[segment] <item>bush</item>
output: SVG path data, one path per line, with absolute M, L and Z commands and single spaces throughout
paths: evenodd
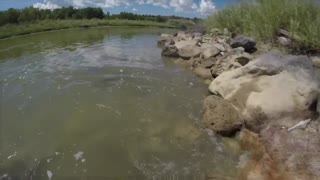
M 217 12 L 210 16 L 208 18 L 205 22 L 207 27 L 211 28 L 215 27 L 220 28 L 227 28 L 232 32 L 246 34 L 254 37 L 260 40 L 268 42 L 275 42 L 277 36 L 280 29 L 283 29 L 290 32 L 290 34 L 299 37 L 295 42 L 293 48 L 301 50 L 315 50 L 320 52 L 320 6 L 319 1 L 315 0 L 244 0 L 239 3 L 231 5 L 222 10 Z

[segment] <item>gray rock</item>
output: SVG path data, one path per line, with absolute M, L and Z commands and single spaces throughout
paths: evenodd
M 291 40 L 285 37 L 281 36 L 279 38 L 278 36 L 278 41 L 281 45 L 285 46 L 289 46 L 291 44 Z
M 213 67 L 212 67 L 211 71 L 214 78 L 218 77 L 218 76 L 227 71 L 228 71 L 239 68 L 245 65 L 252 59 L 251 55 L 247 54 L 248 53 L 235 54 L 232 52 L 227 52 L 224 56 L 220 57 Z
M 238 48 L 234 48 L 233 51 L 238 54 L 241 54 L 246 51 L 245 50 L 243 47 L 236 47 Z
M 162 55 L 164 56 L 171 57 L 179 57 L 178 50 L 174 45 L 167 45 L 169 46 L 165 46 L 162 51 Z
M 199 77 L 203 79 L 213 79 L 210 69 L 205 68 L 198 66 L 200 67 L 197 67 L 193 70 L 195 74 Z
M 215 96 L 208 96 L 204 101 L 203 117 L 203 121 L 206 127 L 212 130 L 218 134 L 225 136 L 229 136 L 233 134 L 237 131 L 241 129 L 243 123 L 237 110 L 227 101 L 219 97 Z
M 179 56 L 185 59 L 189 59 L 193 57 L 197 57 L 200 56 L 201 50 L 201 48 L 196 46 L 191 45 L 188 45 L 184 46 L 178 50 L 178 52 Z
M 242 47 L 246 50 L 244 51 L 252 52 L 256 49 L 255 48 L 256 43 L 254 39 L 247 37 L 246 37 L 242 35 L 238 35 L 232 39 L 230 43 L 231 47 L 234 48 Z
M 231 35 L 230 31 L 226 28 L 224 28 L 223 33 L 224 36 L 231 36 Z
M 202 55 L 203 59 L 206 59 L 217 56 L 220 52 L 220 50 L 214 46 L 206 48 L 205 48 L 203 52 L 202 51 Z
M 225 52 L 226 50 L 226 49 L 223 44 L 217 43 L 213 45 L 215 46 L 215 47 L 222 52 Z
M 213 38 L 209 36 L 205 36 L 207 35 L 203 36 L 202 37 L 202 38 L 201 42 L 204 43 L 211 43 L 213 40 Z
M 320 68 L 320 57 L 311 57 L 314 67 L 319 68 Z
M 210 59 L 203 60 L 200 65 L 200 67 L 206 68 L 210 68 L 214 66 L 217 60 L 215 59 L 217 58 L 208 58 Z
M 172 40 L 174 39 L 168 38 L 160 38 L 158 41 L 158 47 L 163 48 L 166 46 L 170 45 L 174 45 L 176 43 Z
M 171 36 L 169 34 L 161 33 L 160 37 L 163 38 L 171 38 Z
M 203 33 L 197 32 L 193 32 L 192 34 L 193 38 L 200 37 L 204 34 Z
M 197 45 L 198 41 L 197 39 L 194 39 L 190 40 L 184 40 L 175 42 L 175 46 L 179 49 L 181 49 L 183 47 L 188 45 L 195 46 Z

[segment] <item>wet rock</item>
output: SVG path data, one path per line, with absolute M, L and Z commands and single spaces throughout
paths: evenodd
M 282 129 L 282 127 L 288 127 L 279 123 L 281 122 L 274 121 L 275 123 L 269 125 L 261 131 L 261 137 L 266 147 L 268 152 L 277 162 L 281 162 L 285 167 L 295 178 L 300 179 L 317 179 L 320 175 L 320 134 L 320 125 L 319 121 L 313 121 L 306 130 L 302 130 L 298 129 L 291 132 Z M 281 119 L 285 124 L 290 124 L 292 122 L 290 126 L 300 121 L 298 119 L 294 120 L 292 119 Z
M 289 46 L 291 44 L 291 40 L 285 37 L 281 36 L 282 37 L 278 37 L 278 42 L 283 46 Z
M 158 43 L 158 47 L 163 48 L 166 46 L 170 45 L 174 45 L 176 43 L 170 38 L 161 38 L 160 40 L 159 38 L 157 45 Z
M 200 65 L 200 67 L 206 68 L 210 68 L 214 66 L 217 60 L 215 60 L 217 59 L 213 57 L 202 61 Z
M 182 46 L 184 47 L 180 48 L 178 52 L 179 56 L 185 59 L 189 59 L 193 57 L 197 57 L 200 56 L 201 50 L 199 47 L 191 45 L 185 45 L 187 46 Z
M 237 110 L 227 101 L 219 97 L 215 96 L 209 96 L 204 100 L 203 121 L 206 127 L 221 135 L 225 136 L 229 136 L 234 134 L 237 131 L 241 129 L 243 123 Z
M 234 48 L 242 47 L 246 50 L 245 51 L 249 52 L 253 52 L 255 51 L 255 47 L 256 43 L 255 40 L 252 39 L 248 37 L 246 37 L 242 35 L 238 35 L 232 39 L 230 43 L 231 47 Z
M 268 179 L 277 180 L 282 180 L 293 179 L 294 176 L 290 176 L 286 171 L 284 167 L 280 163 L 275 161 L 268 153 L 265 147 L 266 147 L 264 143 L 261 139 L 259 135 L 248 130 L 243 128 L 239 134 L 239 138 L 242 149 L 246 150 L 249 152 L 241 156 L 240 160 L 240 164 L 241 173 L 239 179 L 254 180 L 260 179 L 263 180 L 270 180 Z
M 240 109 L 245 119 L 248 126 L 255 130 L 259 129 L 269 119 L 273 119 L 280 118 L 284 116 L 294 116 L 299 117 L 299 115 L 304 114 L 318 97 L 320 82 L 313 67 L 312 61 L 308 58 L 304 56 L 284 56 L 277 52 L 272 52 L 262 56 L 243 67 L 230 71 L 224 72 L 210 84 L 209 89 L 213 94 L 218 94 L 230 101 Z
M 197 76 L 203 79 L 212 79 L 213 77 L 211 73 L 211 70 L 206 68 L 200 67 L 196 67 L 193 71 Z
M 206 59 L 217 56 L 220 52 L 221 51 L 217 48 L 213 46 L 206 48 L 202 53 L 203 60 L 204 59 Z
M 191 68 L 195 60 L 191 58 L 191 59 L 186 60 L 186 59 L 179 58 L 174 61 L 175 63 L 187 68 Z
M 164 56 L 171 57 L 179 57 L 178 50 L 179 49 L 175 47 L 177 46 L 172 45 L 168 45 L 164 47 L 162 51 L 162 55 Z

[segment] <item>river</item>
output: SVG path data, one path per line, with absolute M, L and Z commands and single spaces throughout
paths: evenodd
M 0 124 L 0 177 L 10 177 L 14 179 L 154 179 L 203 179 L 225 177 L 232 178 L 237 177 L 240 153 L 232 148 L 235 143 L 230 140 L 222 139 L 203 129 L 200 121 L 202 102 L 207 94 L 207 86 L 186 69 L 179 67 L 171 61 L 161 57 L 161 51 L 156 45 L 159 33 L 171 30 L 148 28 L 120 27 L 104 27 L 102 28 L 76 29 L 41 33 L 9 39 L 0 40 L 1 115 Z

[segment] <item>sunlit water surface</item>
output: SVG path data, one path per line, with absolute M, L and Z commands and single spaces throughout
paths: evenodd
M 148 29 L 127 27 L 111 28 L 68 30 L 37 34 L 0 41 L 0 73 L 2 91 L 1 95 L 0 148 L 0 178 L 9 177 L 16 179 L 73 179 L 202 179 L 213 177 L 236 177 L 239 154 L 227 151 L 221 139 L 211 136 L 201 128 L 200 122 L 202 102 L 207 92 L 207 87 L 189 71 L 177 66 L 170 61 L 161 58 L 161 50 L 155 45 L 159 32 L 164 32 L 164 29 Z

